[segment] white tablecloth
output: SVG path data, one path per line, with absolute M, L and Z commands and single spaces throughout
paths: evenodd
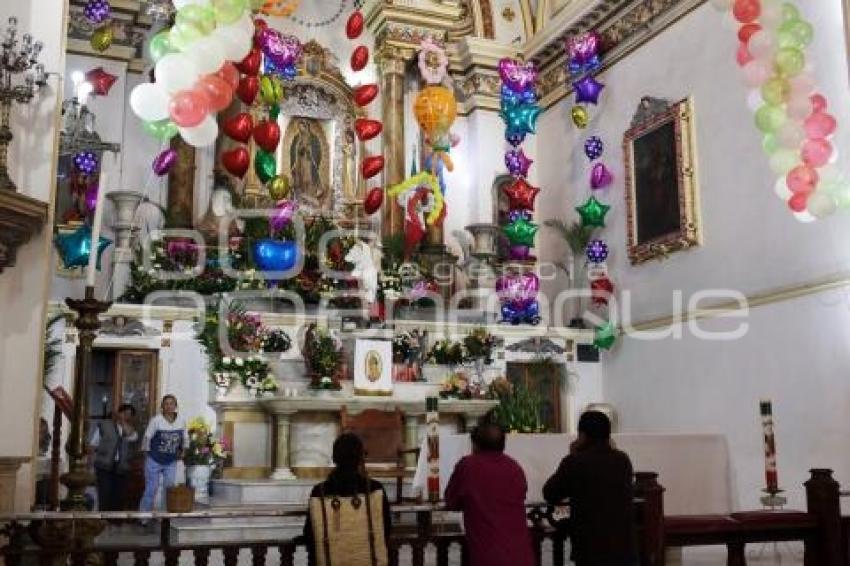
M 733 492 L 727 442 L 725 436 L 708 434 L 683 434 L 679 435 L 657 434 L 614 434 L 615 445 L 630 456 L 635 471 L 651 471 L 659 473 L 659 481 L 665 489 L 665 514 L 695 514 L 728 513 L 736 509 L 737 499 Z M 518 461 L 525 472 L 528 484 L 527 501 L 542 501 L 542 487 L 568 451 L 572 436 L 563 434 L 508 434 L 506 453 Z M 471 451 L 469 435 L 440 435 L 440 484 L 443 491 L 458 460 Z M 414 488 L 426 492 L 427 460 L 427 443 L 423 443 L 413 482 Z

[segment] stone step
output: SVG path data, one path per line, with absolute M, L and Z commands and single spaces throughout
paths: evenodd
M 233 520 L 228 524 L 220 523 L 182 523 L 172 525 L 170 535 L 172 544 L 248 542 L 263 541 L 277 541 L 290 540 L 302 534 L 303 530 L 303 520 L 293 524 L 283 524 L 275 521 L 255 522 L 246 522 L 243 518 L 237 521 Z

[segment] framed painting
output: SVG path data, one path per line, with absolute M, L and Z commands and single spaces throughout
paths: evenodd
M 375 396 L 388 396 L 393 394 L 393 387 L 392 370 L 393 366 L 392 355 L 392 342 L 388 340 L 371 340 L 358 338 L 355 343 L 354 370 L 354 390 L 356 395 Z
M 695 157 L 693 145 L 693 110 L 691 100 L 687 99 L 674 103 L 644 96 L 623 141 L 627 214 L 627 245 L 629 258 L 632 264 L 639 264 L 654 258 L 665 258 L 671 253 L 701 244 Z

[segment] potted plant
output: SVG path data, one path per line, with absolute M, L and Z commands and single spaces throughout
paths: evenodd
M 493 411 L 493 415 L 496 421 L 504 430 L 514 433 L 536 433 L 545 432 L 545 428 L 540 418 L 540 409 L 542 404 L 541 397 L 520 384 L 513 384 L 502 376 L 493 381 L 488 389 L 491 397 L 499 400 L 499 404 Z
M 338 379 L 338 372 L 342 356 L 340 345 L 327 329 L 319 329 L 315 324 L 311 324 L 305 335 L 305 343 L 302 350 L 308 374 L 311 380 L 310 388 L 316 390 L 337 390 L 341 389 Z
M 593 228 L 584 226 L 578 221 L 569 224 L 559 219 L 549 219 L 544 222 L 545 226 L 556 230 L 569 247 L 570 253 L 567 263 L 556 263 L 557 266 L 564 270 L 568 278 L 570 289 L 580 289 L 583 279 L 582 274 L 585 268 L 585 250 L 592 236 Z M 572 302 L 573 310 L 570 322 L 570 327 L 584 328 L 583 315 L 583 301 L 579 298 Z
M 228 455 L 224 439 L 218 439 L 212 433 L 210 425 L 202 417 L 196 417 L 189 422 L 188 427 L 189 442 L 184 457 L 187 482 L 194 490 L 195 501 L 207 502 L 209 498 L 209 481 L 214 470 L 222 465 Z

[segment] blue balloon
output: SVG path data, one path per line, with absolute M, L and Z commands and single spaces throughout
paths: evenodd
M 87 267 L 90 253 L 92 235 L 91 228 L 86 224 L 82 224 L 78 229 L 71 233 L 65 234 L 56 234 L 54 241 L 63 263 L 64 268 L 69 269 L 77 267 Z M 107 238 L 100 236 L 98 244 L 96 264 L 97 270 L 101 269 L 101 258 L 103 251 L 113 242 Z
M 260 270 L 266 272 L 284 272 L 290 270 L 297 264 L 299 257 L 299 252 L 297 244 L 292 241 L 284 241 L 269 239 L 262 239 L 255 242 L 252 249 L 255 263 Z
M 539 323 L 541 319 L 539 315 L 539 305 L 536 300 L 532 300 L 524 304 L 518 304 L 514 302 L 505 302 L 501 307 L 502 322 L 506 322 L 516 325 L 523 323 L 535 325 Z

